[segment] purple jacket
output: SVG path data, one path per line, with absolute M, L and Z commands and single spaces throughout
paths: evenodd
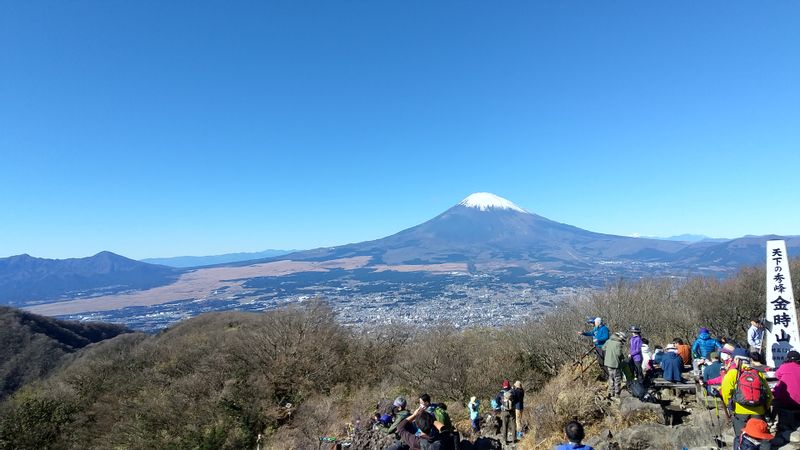
M 633 334 L 629 340 L 630 348 L 630 355 L 632 359 L 635 363 L 641 364 L 642 360 L 642 339 L 640 335 Z
M 774 400 L 784 407 L 791 409 L 800 409 L 800 364 L 791 362 L 785 362 L 775 371 L 775 377 L 779 380 L 773 390 L 774 396 Z

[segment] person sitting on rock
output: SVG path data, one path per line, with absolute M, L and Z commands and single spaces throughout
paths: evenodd
M 775 436 L 769 433 L 769 429 L 768 425 L 763 419 L 755 418 L 750 418 L 747 422 L 742 431 L 742 433 L 738 440 L 734 442 L 734 448 L 738 448 L 740 450 L 756 450 L 762 448 L 770 448 L 770 442 Z
M 420 405 L 414 412 L 398 424 L 397 431 L 402 441 L 412 450 L 455 450 L 453 446 L 453 440 L 449 433 L 440 431 L 443 426 L 441 422 L 436 421 L 435 417 L 426 411 L 426 406 Z M 395 450 L 393 445 L 390 449 Z M 412 427 L 412 422 L 416 427 Z
M 585 437 L 584 427 L 580 422 L 572 421 L 565 425 L 565 436 L 568 442 L 557 447 L 556 450 L 595 450 L 590 446 L 585 445 L 581 443 Z
M 388 434 L 396 434 L 397 428 L 401 421 L 409 416 L 410 412 L 406 409 L 407 403 L 405 398 L 399 395 L 394 401 L 392 406 L 392 410 L 394 414 L 394 419 L 390 426 L 380 426 L 379 428 L 383 431 Z
M 703 371 L 702 381 L 707 393 L 715 396 L 717 393 L 715 388 L 708 386 L 708 381 L 720 377 L 722 366 L 718 352 L 711 352 L 708 359 L 709 363 L 705 367 Z
M 787 432 L 792 432 L 800 428 L 800 352 L 793 350 L 788 352 L 785 360 L 775 372 L 775 377 L 779 380 L 773 389 L 774 401 L 774 406 L 777 411 L 778 419 L 778 433 L 782 435 Z
M 683 365 L 689 365 L 691 362 L 691 349 L 689 345 L 684 343 L 682 339 L 676 337 L 673 341 L 674 347 L 675 345 L 676 350 L 682 361 Z
M 666 381 L 676 383 L 681 383 L 684 381 L 681 376 L 681 370 L 683 366 L 682 360 L 679 355 L 675 344 L 668 344 L 661 362 L 661 366 L 663 373 L 663 377 Z

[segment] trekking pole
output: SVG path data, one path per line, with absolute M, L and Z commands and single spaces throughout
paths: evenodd
M 709 421 L 713 429 L 714 422 L 713 417 L 710 411 L 708 399 L 708 394 L 706 390 L 702 385 L 703 384 L 699 384 L 697 388 L 702 389 L 702 394 L 705 404 L 705 408 L 707 412 L 709 417 Z M 717 438 L 716 434 L 714 437 Z
M 716 395 L 714 395 L 714 401 L 716 413 L 717 421 L 717 431 L 721 438 L 722 433 L 722 429 L 721 422 L 718 405 L 718 400 Z

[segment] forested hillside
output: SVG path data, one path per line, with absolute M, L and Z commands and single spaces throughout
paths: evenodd
M 64 356 L 93 343 L 107 339 L 128 331 L 125 327 L 103 323 L 81 323 L 58 320 L 29 313 L 0 305 L 0 371 L 0 400 L 12 393 L 23 384 L 42 378 L 61 363 Z
M 652 345 L 670 343 L 674 337 L 692 339 L 700 326 L 707 326 L 715 334 L 743 341 L 750 317 L 764 312 L 764 270 L 747 269 L 727 281 L 701 277 L 687 281 L 653 280 L 631 283 L 622 281 L 590 297 L 576 299 L 543 317 L 524 320 L 512 328 L 459 330 L 444 328 L 422 331 L 398 328 L 356 330 L 340 326 L 322 301 L 263 313 L 213 313 L 191 319 L 156 335 L 124 334 L 88 348 L 51 376 L 25 385 L 0 407 L 0 448 L 254 448 L 258 434 L 263 434 L 262 448 L 317 448 L 319 437 L 342 435 L 344 424 L 367 419 L 378 400 L 429 392 L 437 401 L 447 401 L 456 420 L 471 395 L 486 399 L 494 395 L 503 378 L 520 379 L 532 391 L 545 385 L 589 345 L 588 339 L 580 337 L 587 316 L 603 316 L 614 331 L 638 324 Z M 528 426 L 530 443 L 560 435 L 565 412 L 557 409 L 549 395 L 531 396 L 523 419 Z M 798 289 L 800 264 L 792 263 L 795 293 Z

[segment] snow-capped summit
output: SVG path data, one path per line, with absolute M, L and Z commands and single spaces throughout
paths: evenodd
M 503 198 L 491 193 L 485 192 L 481 192 L 477 193 L 472 193 L 458 204 L 466 207 L 475 208 L 481 211 L 487 211 L 491 209 L 500 209 L 513 210 L 518 212 L 527 213 L 526 211 L 507 199 Z

